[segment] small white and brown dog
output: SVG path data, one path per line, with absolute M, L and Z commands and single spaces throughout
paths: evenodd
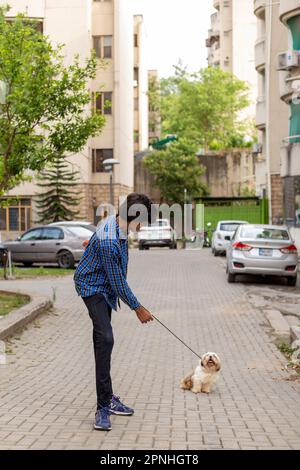
M 180 385 L 183 390 L 190 390 L 194 393 L 210 393 L 212 386 L 217 379 L 221 368 L 221 364 L 219 356 L 213 352 L 206 352 L 201 358 L 200 363 L 195 370 L 190 373 L 183 378 Z

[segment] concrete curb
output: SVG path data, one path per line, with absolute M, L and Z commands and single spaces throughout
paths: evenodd
M 274 331 L 274 333 L 276 337 L 276 343 L 278 343 L 285 342 L 290 343 L 290 326 L 281 313 L 277 310 L 264 310 L 264 312 L 266 316 Z
M 18 329 L 22 328 L 26 325 L 32 321 L 39 315 L 45 312 L 51 308 L 53 304 L 51 300 L 47 297 L 38 295 L 21 292 L 5 291 L 1 290 L 1 292 L 11 295 L 15 294 L 13 293 L 20 294 L 26 296 L 32 300 L 27 304 L 18 309 L 14 309 L 6 316 L 0 318 L 0 341 L 14 334 Z

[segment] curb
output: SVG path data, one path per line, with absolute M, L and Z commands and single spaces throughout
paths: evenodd
M 276 337 L 276 343 L 281 342 L 290 342 L 290 326 L 283 316 L 279 310 L 271 309 L 273 310 L 264 310 L 264 312 L 271 326 Z
M 44 296 L 37 295 L 20 292 L 7 291 L 1 290 L 1 292 L 11 295 L 15 294 L 14 293 L 23 295 L 32 300 L 27 304 L 18 309 L 14 309 L 7 315 L 1 318 L 0 319 L 0 340 L 6 339 L 8 337 L 14 334 L 18 329 L 22 328 L 35 319 L 36 317 L 50 309 L 53 305 L 52 301 L 48 298 Z

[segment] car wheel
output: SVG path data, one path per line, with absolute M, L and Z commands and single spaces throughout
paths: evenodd
M 217 249 L 216 251 L 215 248 L 212 250 L 214 257 L 217 257 L 218 255 Z
M 144 249 L 143 245 L 139 244 L 139 250 L 142 251 Z
M 297 285 L 297 276 L 295 277 L 287 277 L 287 282 L 289 286 L 293 286 L 293 287 Z
M 173 244 L 173 249 L 176 250 L 177 248 L 177 243 L 175 240 Z
M 227 275 L 227 279 L 228 283 L 234 283 L 235 281 L 235 274 L 231 273 L 228 271 Z
M 24 267 L 28 267 L 28 268 L 32 266 L 33 264 L 33 262 L 28 262 L 30 261 L 26 262 L 23 262 Z
M 57 261 L 60 268 L 66 269 L 70 269 L 74 267 L 75 263 L 75 261 L 73 255 L 69 251 L 65 250 L 61 252 L 58 255 Z

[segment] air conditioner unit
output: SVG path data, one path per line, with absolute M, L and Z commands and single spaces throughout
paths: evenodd
M 298 51 L 292 50 L 294 51 L 289 51 L 278 54 L 278 70 L 288 70 L 292 68 L 297 67 L 300 65 L 300 61 L 299 59 L 300 55 L 300 51 Z

